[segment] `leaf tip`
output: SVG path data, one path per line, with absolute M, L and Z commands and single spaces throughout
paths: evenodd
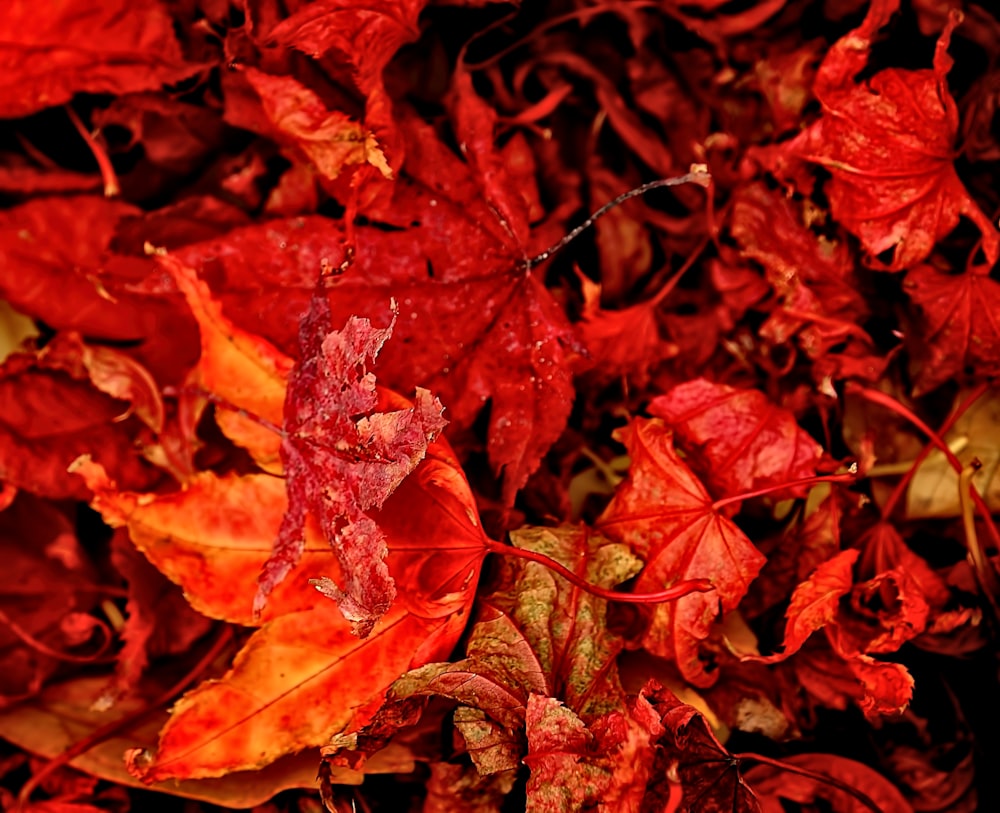
M 75 474 L 83 478 L 88 488 L 95 492 L 112 489 L 115 487 L 103 466 L 93 460 L 90 453 L 81 455 L 71 462 L 66 471 L 71 474 Z
M 126 750 L 123 756 L 125 763 L 126 769 L 131 776 L 144 782 L 149 782 L 148 773 L 153 761 L 153 755 L 149 750 L 141 747 L 134 747 Z

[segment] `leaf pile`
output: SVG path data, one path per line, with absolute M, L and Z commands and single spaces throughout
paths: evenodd
M 997 693 L 998 555 L 1000 308 L 996 103 L 1000 69 L 1000 21 L 988 4 L 964 0 L 597 1 L 399 0 L 57 0 L 46 7 L 10 0 L 0 15 L 0 549 L 8 572 L 0 591 L 0 800 L 6 810 L 142 810 L 154 792 L 173 810 L 548 812 L 966 812 L 1000 808 L 992 771 L 1000 722 L 985 699 Z

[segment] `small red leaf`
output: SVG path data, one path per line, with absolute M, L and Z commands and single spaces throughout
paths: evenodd
M 653 623 L 643 643 L 653 653 L 675 660 L 682 674 L 695 685 L 709 686 L 714 680 L 699 657 L 699 643 L 708 637 L 711 626 L 720 613 L 735 609 L 764 563 L 764 557 L 737 526 L 713 507 L 713 502 L 704 487 L 673 449 L 672 435 L 659 420 L 636 419 L 620 433 L 633 461 L 629 476 L 599 520 L 598 528 L 611 538 L 628 543 L 647 564 L 634 587 L 638 591 L 659 590 L 686 579 L 710 578 L 716 591 L 690 595 L 655 608 Z
M 792 413 L 773 404 L 758 390 L 739 389 L 700 378 L 675 387 L 667 394 L 653 399 L 648 408 L 652 415 L 662 418 L 674 431 L 683 449 L 694 456 L 693 464 L 719 497 L 726 497 L 816 475 L 816 465 L 822 456 L 822 447 L 800 427 Z M 803 496 L 801 487 L 792 493 Z
M 918 340 L 911 343 L 911 353 L 916 381 L 916 394 L 926 393 L 951 380 L 970 376 L 989 377 L 1000 373 L 1000 284 L 987 275 L 971 272 L 956 274 L 941 273 L 928 265 L 920 265 L 906 273 L 904 287 L 920 314 Z
M 796 588 L 786 613 L 787 620 L 782 653 L 763 658 L 748 658 L 769 663 L 775 663 L 784 660 L 800 650 L 810 635 L 833 621 L 838 611 L 840 599 L 849 593 L 853 584 L 853 567 L 858 557 L 858 550 L 846 550 L 816 568 L 810 577 Z

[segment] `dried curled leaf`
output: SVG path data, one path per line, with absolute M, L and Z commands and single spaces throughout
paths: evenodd
M 393 173 L 373 134 L 344 113 L 328 110 L 316 94 L 291 77 L 272 76 L 252 68 L 246 68 L 245 76 L 261 99 L 264 112 L 276 129 L 279 138 L 301 151 L 312 163 L 320 175 L 331 180 L 336 179 L 346 168 L 366 163 L 375 167 L 385 178 L 392 179 Z

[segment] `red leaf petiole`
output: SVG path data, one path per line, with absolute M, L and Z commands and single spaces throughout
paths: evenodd
M 547 556 L 528 550 L 487 540 L 486 547 L 488 552 L 524 559 L 540 564 L 557 573 L 575 586 L 591 595 L 610 601 L 635 604 L 655 604 L 678 599 L 696 592 L 708 592 L 715 589 L 711 581 L 706 579 L 683 580 L 665 590 L 651 593 L 620 593 L 591 584 L 568 568 Z
M 835 788 L 851 796 L 874 813 L 882 813 L 882 809 L 865 793 L 833 777 L 772 758 L 751 752 L 732 754 L 734 759 L 742 761 L 751 761 L 768 765 L 783 771 L 796 774 L 815 781 Z

